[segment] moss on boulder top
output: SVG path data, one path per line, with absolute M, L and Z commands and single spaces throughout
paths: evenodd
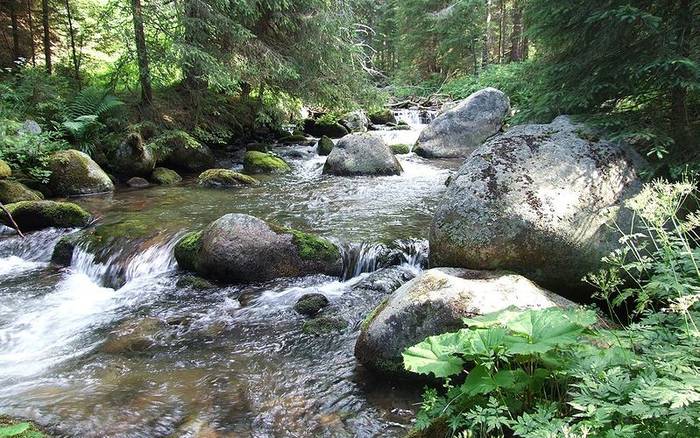
M 176 184 L 182 181 L 182 177 L 178 173 L 173 170 L 162 167 L 158 167 L 153 170 L 150 178 L 153 183 L 161 185 L 171 185 Z
M 330 154 L 334 146 L 332 139 L 327 136 L 322 136 L 319 141 L 317 147 L 317 153 L 322 156 L 326 156 Z
M 210 169 L 201 173 L 198 179 L 198 184 L 205 187 L 233 187 L 245 185 L 259 185 L 259 181 L 251 176 L 246 175 L 227 169 Z
M 156 155 L 158 164 L 164 164 L 170 167 L 188 172 L 200 172 L 210 168 L 215 167 L 216 161 L 214 155 L 208 146 L 202 144 L 186 132 L 179 130 L 173 130 L 166 132 L 155 138 L 150 145 Z
M 368 115 L 371 123 L 376 124 L 380 124 L 385 125 L 389 123 L 396 123 L 396 119 L 392 111 L 388 109 L 384 109 L 372 112 Z
M 253 174 L 272 173 L 282 173 L 289 172 L 291 169 L 285 161 L 279 157 L 273 154 L 254 151 L 247 151 L 244 157 L 244 168 L 245 172 Z
M 98 164 L 93 161 L 87 154 L 76 150 L 67 150 L 58 152 L 52 155 L 49 160 L 49 167 L 52 173 L 50 179 L 50 185 L 52 190 L 56 195 L 63 196 L 72 196 L 110 192 L 114 190 L 114 185 L 109 177 Z
M 51 227 L 64 228 L 84 227 L 88 224 L 91 218 L 90 214 L 79 206 L 75 204 L 66 202 L 42 201 L 23 201 L 6 205 L 7 209 L 13 217 L 22 231 L 32 231 Z M 3 213 L 0 217 L 0 222 L 9 226 L 10 224 L 9 218 Z
M 411 149 L 411 145 L 405 144 L 391 144 L 390 147 L 392 151 L 395 155 L 398 154 L 406 154 L 410 153 Z
M 1 160 L 0 161 L 0 179 L 2 179 L 9 178 L 12 174 L 11 168 L 10 167 L 5 161 Z
M 201 247 L 201 243 L 202 231 L 194 231 L 184 235 L 176 245 L 174 249 L 174 254 L 180 268 L 186 270 L 195 271 L 195 264 L 197 256 Z
M 4 204 L 8 204 L 23 201 L 35 201 L 43 199 L 43 195 L 39 192 L 30 189 L 20 182 L 8 180 L 0 180 L 0 201 Z
M 292 242 L 298 249 L 300 257 L 305 260 L 319 260 L 330 261 L 337 260 L 340 256 L 340 252 L 337 246 L 328 240 L 324 238 L 293 229 L 286 228 L 282 228 L 279 232 L 293 235 Z

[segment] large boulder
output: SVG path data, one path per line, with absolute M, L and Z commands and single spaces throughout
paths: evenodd
M 430 158 L 467 157 L 486 140 L 500 131 L 505 118 L 510 110 L 509 98 L 502 92 L 493 88 L 487 88 L 473 94 L 453 108 L 439 115 L 421 133 L 413 151 L 418 155 Z
M 340 123 L 346 127 L 350 132 L 366 132 L 370 121 L 364 111 L 360 110 L 356 110 L 345 114 L 342 117 Z
M 403 374 L 401 354 L 405 349 L 422 341 L 427 337 L 463 328 L 462 318 L 490 313 L 513 306 L 523 309 L 559 306 L 566 307 L 575 306 L 572 302 L 539 287 L 522 276 L 506 272 L 473 271 L 464 269 L 440 268 L 426 271 L 397 290 L 367 316 L 361 327 L 361 331 L 355 346 L 355 357 L 370 369 L 389 374 Z
M 505 269 L 517 272 L 551 289 L 559 291 L 574 291 L 585 274 L 599 267 L 601 258 L 617 247 L 620 234 L 614 224 L 629 231 L 630 215 L 622 206 L 624 201 L 638 193 L 642 184 L 638 171 L 646 165 L 634 150 L 626 146 L 597 139 L 562 115 L 550 124 L 517 126 L 488 142 L 475 151 L 452 178 L 434 216 L 430 234 L 430 266 L 449 266 L 476 269 Z
M 304 122 L 304 132 L 315 137 L 327 136 L 331 138 L 340 138 L 348 134 L 348 130 L 343 126 L 338 123 L 321 119 L 317 120 L 311 119 L 306 119 Z
M 379 125 L 385 125 L 391 123 L 396 123 L 397 121 L 393 113 L 390 109 L 382 109 L 369 114 L 369 118 L 372 124 Z
M 342 260 L 338 247 L 328 240 L 295 230 L 272 226 L 260 219 L 242 214 L 228 214 L 213 222 L 200 233 L 190 233 L 179 242 L 175 249 L 175 257 L 182 268 L 195 270 L 203 277 L 232 283 L 265 281 L 281 277 L 293 277 L 314 274 L 324 274 L 338 276 L 342 274 Z
M 151 174 L 155 167 L 156 159 L 150 148 L 146 146 L 140 133 L 130 133 L 119 145 L 114 152 L 110 165 L 114 172 L 120 175 L 129 176 L 145 177 Z
M 19 227 L 23 231 L 33 231 L 51 227 L 60 228 L 71 228 L 87 226 L 91 219 L 91 215 L 86 211 L 76 204 L 65 202 L 43 201 L 23 201 L 6 205 L 6 207 Z M 10 220 L 5 213 L 0 212 L 0 223 L 8 226 L 12 226 Z
M 12 171 L 10 167 L 5 161 L 1 160 L 0 161 L 0 179 L 4 179 L 8 178 L 12 175 Z
M 108 175 L 85 153 L 75 150 L 66 150 L 55 153 L 51 156 L 49 162 L 49 166 L 51 173 L 49 184 L 53 193 L 59 196 L 76 196 L 100 193 L 110 192 L 114 190 L 114 186 Z
M 205 170 L 216 166 L 216 160 L 214 155 L 209 147 L 199 142 L 187 133 L 179 130 L 172 130 L 164 133 L 157 137 L 152 144 L 157 156 L 157 163 L 186 172 L 201 172 Z
M 323 173 L 344 176 L 371 175 L 399 175 L 403 170 L 400 164 L 385 141 L 379 137 L 367 133 L 349 135 L 339 140 L 329 155 L 324 166 Z
M 0 201 L 4 204 L 8 204 L 23 201 L 35 201 L 43 199 L 43 195 L 39 192 L 32 190 L 20 182 L 9 180 L 0 180 Z
M 291 169 L 287 163 L 281 158 L 271 153 L 267 153 L 254 151 L 247 151 L 244 156 L 244 172 L 252 174 L 277 173 L 285 173 L 290 171 Z
M 214 188 L 223 188 L 236 187 L 250 185 L 259 185 L 259 181 L 252 177 L 227 169 L 210 169 L 199 175 L 198 182 L 199 186 Z
M 171 185 L 180 183 L 182 181 L 182 177 L 178 173 L 173 170 L 162 167 L 156 167 L 153 171 L 149 179 L 154 183 L 160 185 Z

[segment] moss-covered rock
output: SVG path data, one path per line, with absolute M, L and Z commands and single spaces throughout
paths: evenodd
M 51 261 L 55 264 L 62 266 L 70 266 L 72 261 L 73 255 L 76 247 L 80 239 L 80 233 L 72 233 L 61 238 L 56 244 L 53 251 Z
M 301 134 L 294 134 L 283 137 L 278 141 L 285 144 L 303 144 L 308 142 L 309 140 L 303 133 Z
M 197 256 L 201 247 L 201 243 L 202 231 L 195 231 L 186 234 L 176 245 L 174 249 L 174 254 L 180 268 L 186 270 L 195 271 L 195 264 Z
M 330 154 L 334 146 L 332 139 L 327 136 L 322 136 L 319 141 L 317 147 L 317 153 L 322 156 L 326 156 Z
M 166 131 L 152 141 L 151 146 L 156 155 L 158 164 L 163 164 L 170 167 L 188 172 L 200 172 L 215 167 L 216 161 L 214 155 L 208 146 L 202 144 L 186 132 L 180 130 Z
M 411 145 L 405 144 L 391 144 L 390 147 L 392 151 L 395 155 L 398 154 L 406 154 L 410 153 L 411 149 Z
M 203 278 L 195 275 L 186 275 L 181 277 L 175 285 L 179 288 L 190 288 L 196 290 L 205 290 L 214 288 L 216 286 L 214 284 Z
M 274 173 L 282 173 L 289 172 L 291 169 L 285 161 L 276 155 L 254 151 L 247 151 L 244 157 L 244 171 L 251 174 Z
M 346 320 L 336 316 L 323 316 L 305 321 L 302 327 L 302 331 L 307 334 L 316 335 L 321 335 L 335 333 L 343 330 L 347 328 L 349 324 Z
M 79 206 L 75 204 L 66 202 L 42 201 L 22 201 L 15 203 L 6 205 L 6 207 L 22 231 L 32 231 L 51 227 L 64 228 L 84 227 L 88 224 L 91 218 L 90 214 Z M 9 226 L 10 222 L 4 213 L 0 215 L 0 222 Z
M 388 109 L 383 109 L 371 113 L 368 115 L 371 123 L 376 124 L 385 125 L 391 123 L 396 123 L 396 119 L 392 111 Z
M 322 120 L 306 119 L 304 122 L 304 132 L 312 136 L 317 137 L 327 136 L 331 138 L 340 138 L 348 134 L 350 132 L 345 127 L 336 122 L 320 119 Z
M 0 415 L 0 437 L 23 438 L 50 438 L 50 435 L 40 427 L 34 423 L 30 421 Z
M 259 185 L 259 181 L 251 176 L 246 175 L 227 169 L 210 169 L 199 175 L 198 184 L 205 187 L 221 188 L 242 186 L 247 185 Z
M 303 260 L 312 261 L 332 261 L 337 260 L 340 256 L 339 248 L 335 244 L 324 238 L 292 229 L 286 228 L 282 228 L 280 232 L 284 234 L 292 234 L 292 242 L 297 248 L 300 256 Z
M 181 182 L 182 178 L 176 171 L 162 167 L 158 167 L 153 170 L 150 178 L 153 183 L 160 185 L 173 185 Z
M 117 147 L 112 155 L 108 168 L 116 174 L 123 176 L 136 176 L 140 177 L 147 176 L 152 172 L 155 166 L 156 159 L 150 148 L 146 145 L 140 133 L 130 133 Z
M 319 293 L 309 293 L 300 297 L 294 306 L 294 310 L 299 314 L 312 317 L 316 315 L 325 307 L 330 303 L 327 297 Z
M 0 179 L 3 179 L 8 178 L 12 175 L 12 171 L 10 167 L 5 161 L 1 160 L 0 161 Z
M 30 189 L 20 182 L 8 180 L 0 180 L 0 201 L 4 204 L 8 204 L 23 201 L 37 201 L 43 199 L 43 195 L 39 192 Z
M 75 150 L 67 150 L 58 152 L 52 155 L 49 160 L 49 167 L 52 173 L 50 179 L 50 187 L 55 194 L 61 196 L 74 196 L 90 194 L 110 192 L 114 190 L 114 186 L 108 175 L 85 153 Z

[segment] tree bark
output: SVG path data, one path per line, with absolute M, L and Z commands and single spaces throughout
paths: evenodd
M 498 56 L 498 62 L 499 64 L 503 62 L 504 52 L 504 41 L 505 35 L 506 17 L 506 4 L 505 0 L 500 0 L 499 11 L 500 9 L 499 26 L 499 33 Z
M 513 27 L 511 38 L 511 61 L 516 62 L 524 60 L 524 38 L 523 11 L 522 6 L 519 0 L 516 0 L 513 5 L 512 15 Z
M 19 30 L 19 26 L 17 12 L 18 14 L 17 7 L 18 0 L 10 0 L 11 31 L 12 35 L 13 45 L 12 52 L 13 64 L 13 68 L 15 69 L 19 68 L 18 61 L 21 57 L 19 36 L 20 38 Z
M 152 115 L 152 107 L 153 97 L 151 79 L 145 36 L 142 11 L 141 0 L 132 0 L 132 15 L 135 34 L 135 41 L 138 61 L 139 75 L 139 79 L 141 87 L 141 107 L 145 117 L 149 119 Z
M 489 62 L 489 57 L 490 49 L 492 45 L 491 40 L 491 25 L 492 17 L 491 12 L 492 0 L 486 0 L 486 18 L 484 38 L 482 56 L 482 67 L 488 66 Z
M 72 17 L 72 13 L 69 0 L 65 0 L 65 5 L 68 23 L 69 33 L 72 55 L 72 61 L 74 69 L 74 76 L 79 90 L 81 89 L 80 68 L 80 64 L 77 56 L 75 40 L 75 32 Z
M 45 60 L 45 64 L 46 70 L 49 75 L 52 74 L 52 65 L 51 40 L 50 31 L 49 16 L 50 12 L 49 9 L 48 0 L 42 0 L 42 9 L 43 35 L 44 50 Z
M 32 0 L 27 0 L 28 22 L 29 29 L 30 33 L 30 40 L 31 54 L 32 66 L 35 67 L 36 65 L 36 49 L 35 42 L 33 18 L 32 9 Z

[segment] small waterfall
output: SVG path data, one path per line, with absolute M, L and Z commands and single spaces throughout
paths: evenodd
M 347 280 L 358 276 L 363 273 L 373 272 L 382 268 L 398 265 L 408 265 L 423 269 L 427 264 L 428 250 L 428 242 L 420 239 L 407 239 L 405 240 L 397 240 L 388 245 L 381 243 L 349 243 L 342 247 L 344 267 L 343 272 L 343 279 Z
M 35 232 L 29 234 L 24 238 L 14 235 L 0 240 L 0 275 L 5 276 L 19 275 L 19 274 L 46 266 L 50 260 L 54 247 L 60 238 L 73 231 L 71 230 L 50 228 L 45 230 Z
M 437 115 L 437 111 L 420 109 L 395 109 L 393 113 L 397 121 L 401 122 L 402 121 L 414 127 L 422 125 L 428 125 L 434 120 Z

